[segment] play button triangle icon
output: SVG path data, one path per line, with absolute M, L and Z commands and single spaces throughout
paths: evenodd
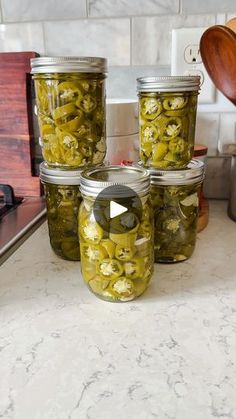
M 110 217 L 111 219 L 128 211 L 129 210 L 125 207 L 121 205 L 114 201 L 110 201 Z

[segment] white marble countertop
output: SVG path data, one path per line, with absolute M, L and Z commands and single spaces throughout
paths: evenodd
M 236 418 L 236 224 L 226 216 L 226 202 L 218 201 L 210 204 L 210 222 L 207 228 L 199 234 L 195 253 L 189 261 L 173 265 L 156 264 L 154 277 L 148 291 L 136 301 L 119 304 L 103 302 L 90 293 L 81 279 L 79 263 L 62 261 L 50 249 L 46 224 L 42 226 L 0 267 L 0 418 L 31 419 L 185 419 Z

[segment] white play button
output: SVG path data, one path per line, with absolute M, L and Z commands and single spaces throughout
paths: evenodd
M 110 217 L 111 219 L 115 217 L 128 211 L 129 210 L 125 207 L 121 205 L 114 201 L 110 201 Z

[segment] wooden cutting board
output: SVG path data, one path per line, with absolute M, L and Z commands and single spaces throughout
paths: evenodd
M 33 174 L 32 164 L 33 120 L 32 109 L 32 85 L 30 73 L 30 58 L 40 55 L 34 52 L 18 52 L 14 53 L 0 53 L 0 157 L 0 183 L 10 184 L 14 189 L 16 195 L 23 196 L 40 196 L 42 193 L 39 178 Z

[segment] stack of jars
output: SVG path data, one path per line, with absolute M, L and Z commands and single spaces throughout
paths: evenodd
M 200 77 L 196 76 L 171 77 L 144 77 L 137 79 L 137 87 L 139 94 L 139 124 L 140 146 L 140 165 L 148 169 L 151 177 L 151 200 L 154 211 L 154 239 L 155 261 L 170 263 L 182 261 L 190 257 L 195 247 L 199 204 L 199 193 L 204 174 L 204 164 L 196 160 L 192 160 L 194 149 L 197 100 L 200 84 Z
M 80 249 L 78 235 L 78 211 L 82 200 L 79 187 L 81 179 L 81 173 L 86 167 L 103 164 L 106 152 L 105 127 L 105 80 L 107 69 L 107 62 L 105 58 L 87 57 L 40 57 L 31 60 L 31 67 L 35 86 L 37 111 L 40 133 L 40 140 L 44 161 L 40 168 L 40 177 L 44 185 L 46 198 L 49 232 L 51 245 L 56 254 L 65 259 L 72 260 L 80 260 Z
M 184 260 L 191 256 L 195 246 L 198 209 L 198 193 L 203 179 L 204 165 L 198 161 L 191 160 L 193 155 L 198 91 L 200 82 L 199 77 L 146 77 L 138 79 L 139 109 L 140 161 L 134 167 L 108 166 L 103 165 L 106 153 L 105 114 L 105 81 L 107 69 L 106 59 L 91 57 L 39 57 L 31 60 L 33 78 L 35 86 L 40 138 L 44 160 L 40 168 L 40 177 L 45 189 L 50 242 L 56 254 L 67 260 L 80 260 L 83 277 L 90 290 L 100 298 L 110 301 L 125 301 L 134 299 L 146 290 L 153 272 L 154 252 L 156 262 L 176 262 Z M 111 201 L 119 210 L 116 216 L 111 215 Z

